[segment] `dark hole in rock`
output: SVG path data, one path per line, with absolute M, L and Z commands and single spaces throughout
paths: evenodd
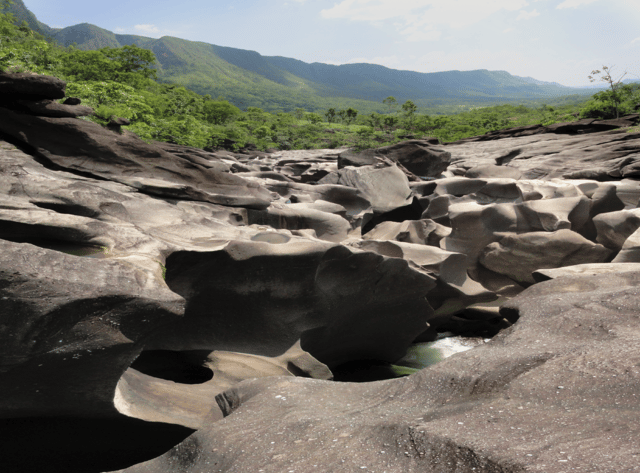
M 37 207 L 45 209 L 52 210 L 58 213 L 65 214 L 87 217 L 93 217 L 97 214 L 95 211 L 89 208 L 76 204 L 53 203 L 47 202 L 33 202 Z
M 152 423 L 125 417 L 113 419 L 47 418 L 24 418 L 0 420 L 0 437 L 2 441 L 2 457 L 0 461 L 0 472 L 5 473 L 40 473 L 45 472 L 84 473 L 96 473 L 122 469 L 158 457 L 180 443 L 195 431 L 181 426 L 153 422 Z
M 414 343 L 407 349 L 407 353 L 404 357 L 393 364 L 372 360 L 351 361 L 333 369 L 334 381 L 351 382 L 368 382 L 407 376 L 440 362 L 454 354 L 464 352 L 487 343 L 490 339 L 479 336 L 463 337 L 450 332 L 439 333 L 437 340 L 423 343 Z
M 151 350 L 143 351 L 130 367 L 146 375 L 183 384 L 201 384 L 213 379 L 213 371 L 203 365 L 207 359 L 209 352 L 201 350 L 187 351 L 182 352 L 166 350 Z
M 419 220 L 423 212 L 423 209 L 418 199 L 415 196 L 411 204 L 406 206 L 400 207 L 385 213 L 373 216 L 373 218 L 363 226 L 362 231 L 363 235 L 369 232 L 377 225 L 385 221 L 400 222 L 407 220 Z
M 487 320 L 479 320 L 468 316 L 464 313 L 449 317 L 446 321 L 438 325 L 438 332 L 451 332 L 456 335 L 467 337 L 478 337 L 491 338 L 495 336 L 499 331 L 510 327 L 513 323 L 502 316 L 498 316 Z
M 46 249 L 56 251 L 75 256 L 85 257 L 99 259 L 106 258 L 108 255 L 108 250 L 106 247 L 102 247 L 90 245 L 84 245 L 72 242 L 54 239 L 27 237 L 13 237 L 4 235 L 0 235 L 0 238 L 17 243 L 26 243 Z

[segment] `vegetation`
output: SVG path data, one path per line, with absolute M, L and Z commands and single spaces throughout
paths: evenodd
M 16 26 L 16 18 L 7 13 L 0 13 L 0 69 L 6 71 L 26 71 L 57 76 L 67 81 L 67 95 L 80 98 L 95 110 L 95 116 L 88 119 L 104 124 L 113 116 L 128 118 L 131 124 L 125 128 L 148 140 L 157 140 L 204 148 L 298 149 L 352 147 L 363 149 L 395 143 L 403 139 L 429 137 L 446 142 L 510 127 L 571 121 L 583 118 L 608 118 L 633 111 L 640 100 L 640 84 L 616 85 L 587 99 L 583 96 L 564 97 L 547 103 L 533 102 L 487 106 L 487 102 L 440 106 L 435 109 L 424 106 L 424 99 L 398 101 L 394 96 L 387 96 L 374 107 L 370 101 L 342 99 L 324 108 L 308 83 L 301 83 L 299 96 L 281 95 L 277 86 L 296 77 L 270 69 L 272 93 L 284 104 L 283 109 L 266 111 L 262 107 L 243 105 L 243 97 L 227 100 L 174 84 L 158 81 L 157 77 L 172 64 L 159 65 L 153 52 L 133 44 L 89 50 L 60 46 L 31 29 L 24 23 Z M 229 78 L 238 66 L 228 63 L 224 76 Z M 234 55 L 234 51 L 217 51 L 221 55 Z M 239 64 L 241 58 L 233 56 L 233 60 Z M 179 48 L 181 39 L 173 45 Z M 260 81 L 269 81 L 262 75 Z M 304 98 L 308 91 L 309 102 Z

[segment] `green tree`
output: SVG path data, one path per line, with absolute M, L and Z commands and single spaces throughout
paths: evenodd
M 383 122 L 386 128 L 387 126 L 388 130 L 390 130 L 395 126 L 396 126 L 399 120 L 397 116 L 392 115 L 388 115 L 384 117 Z
M 413 129 L 413 122 L 415 117 L 415 113 L 417 110 L 417 106 L 411 100 L 407 100 L 402 106 L 402 109 L 404 113 L 407 124 L 409 129 Z
M 367 117 L 370 124 L 372 128 L 380 128 L 382 123 L 383 117 L 381 114 L 374 112 Z
M 27 71 L 52 74 L 58 69 L 60 60 L 61 48 L 47 42 L 43 36 L 33 31 L 23 22 L 21 26 L 17 26 L 15 17 L 9 13 L 0 13 L 0 70 Z M 0 11 L 8 6 L 11 2 L 0 3 Z
M 350 107 L 345 111 L 345 113 L 347 124 L 351 124 L 356 118 L 359 112 L 355 109 Z
M 588 77 L 591 83 L 599 80 L 608 84 L 611 90 L 611 94 L 606 99 L 612 103 L 616 113 L 616 118 L 619 118 L 619 113 L 620 95 L 619 90 L 621 86 L 622 80 L 626 74 L 626 72 L 616 79 L 611 76 L 613 67 L 603 66 L 602 71 L 598 70 L 592 71 Z M 599 78 L 597 76 L 601 74 Z
M 397 101 L 395 97 L 391 96 L 389 96 L 383 100 L 383 104 L 387 105 L 389 107 L 389 111 L 390 113 L 394 110 L 397 105 Z
M 209 100 L 204 102 L 203 111 L 206 120 L 210 123 L 218 125 L 224 124 L 230 121 L 241 113 L 239 109 L 227 101 L 217 101 Z
M 103 81 L 107 80 L 119 82 L 138 88 L 148 85 L 151 79 L 155 78 L 157 73 L 152 67 L 155 62 L 155 57 L 153 52 L 133 45 L 120 48 L 103 48 L 97 51 L 86 51 L 74 49 L 62 57 L 62 72 L 66 78 L 76 81 Z
M 127 83 L 137 88 L 147 84 L 149 80 L 157 78 L 157 72 L 155 68 L 156 60 L 154 53 L 150 50 L 141 48 L 135 45 L 128 45 L 118 48 L 103 48 L 99 50 L 108 58 L 116 63 L 117 80 L 121 82 Z
M 310 113 L 305 114 L 305 116 L 306 120 L 313 124 L 317 124 L 322 122 L 322 118 L 319 114 L 310 112 Z
M 325 116 L 326 118 L 328 123 L 331 124 L 336 118 L 336 112 L 335 108 L 330 108 L 325 112 Z

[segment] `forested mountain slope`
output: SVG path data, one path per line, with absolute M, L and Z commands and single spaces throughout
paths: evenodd
M 317 110 L 335 107 L 355 106 L 362 110 L 383 111 L 382 100 L 390 95 L 402 102 L 410 99 L 423 109 L 460 104 L 490 105 L 500 103 L 540 100 L 550 101 L 557 97 L 574 94 L 585 95 L 589 91 L 512 75 L 505 71 L 474 70 L 427 73 L 397 70 L 374 64 L 348 64 L 339 66 L 319 63 L 310 64 L 291 58 L 262 56 L 258 52 L 191 41 L 167 36 L 157 39 L 131 35 L 120 35 L 99 27 L 85 23 L 55 30 L 38 21 L 21 0 L 15 0 L 9 10 L 35 30 L 65 46 L 74 45 L 80 49 L 87 50 L 135 44 L 153 51 L 158 61 L 158 77 L 160 81 L 180 84 L 199 93 L 224 98 L 241 107 L 256 106 L 270 111 L 296 109 Z

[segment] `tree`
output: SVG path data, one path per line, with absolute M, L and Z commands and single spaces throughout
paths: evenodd
M 227 101 L 217 101 L 209 100 L 204 103 L 204 116 L 208 122 L 218 125 L 222 125 L 241 113 L 239 109 Z
M 389 108 L 389 109 L 390 114 L 397 105 L 397 101 L 395 97 L 391 96 L 389 96 L 383 100 L 383 104 L 387 105 Z
M 409 126 L 409 128 L 412 128 L 416 110 L 417 110 L 417 106 L 410 100 L 408 100 L 402 105 L 402 109 L 405 115 L 405 117 Z
M 306 113 L 305 116 L 306 120 L 313 124 L 317 124 L 322 122 L 322 118 L 319 114 L 311 112 L 310 113 Z
M 357 110 L 350 107 L 345 111 L 345 112 L 347 123 L 347 124 L 351 124 L 356 118 L 358 114 Z
M 395 126 L 397 125 L 398 121 L 398 117 L 393 115 L 387 115 L 389 116 L 385 116 L 383 121 L 385 126 L 389 129 L 389 131 Z
M 139 87 L 145 84 L 148 80 L 157 78 L 157 72 L 155 68 L 156 59 L 154 53 L 150 50 L 141 48 L 135 45 L 128 45 L 118 48 L 103 48 L 99 50 L 106 57 L 116 62 L 117 80 L 126 83 L 135 87 Z
M 77 81 L 100 81 L 109 80 L 127 84 L 136 88 L 141 88 L 149 84 L 150 79 L 155 78 L 157 73 L 153 66 L 155 62 L 155 57 L 152 51 L 140 48 L 134 45 L 117 48 L 103 48 L 97 51 L 87 51 L 75 49 L 62 57 L 62 73 L 69 79 Z
M 325 113 L 325 117 L 327 118 L 327 122 L 330 124 L 335 120 L 336 116 L 336 112 L 335 108 L 329 108 Z
M 375 129 L 376 128 L 380 128 L 382 123 L 383 117 L 380 113 L 372 112 L 368 117 L 368 121 L 371 127 Z
M 616 113 L 616 118 L 619 118 L 619 109 L 620 97 L 619 90 L 621 86 L 621 82 L 626 74 L 626 70 L 618 79 L 613 79 L 612 75 L 612 70 L 614 66 L 609 67 L 607 66 L 603 66 L 602 71 L 594 69 L 588 77 L 591 83 L 599 80 L 608 84 L 611 89 L 611 95 L 606 98 L 612 103 Z M 594 77 L 600 74 L 602 74 L 601 78 Z

